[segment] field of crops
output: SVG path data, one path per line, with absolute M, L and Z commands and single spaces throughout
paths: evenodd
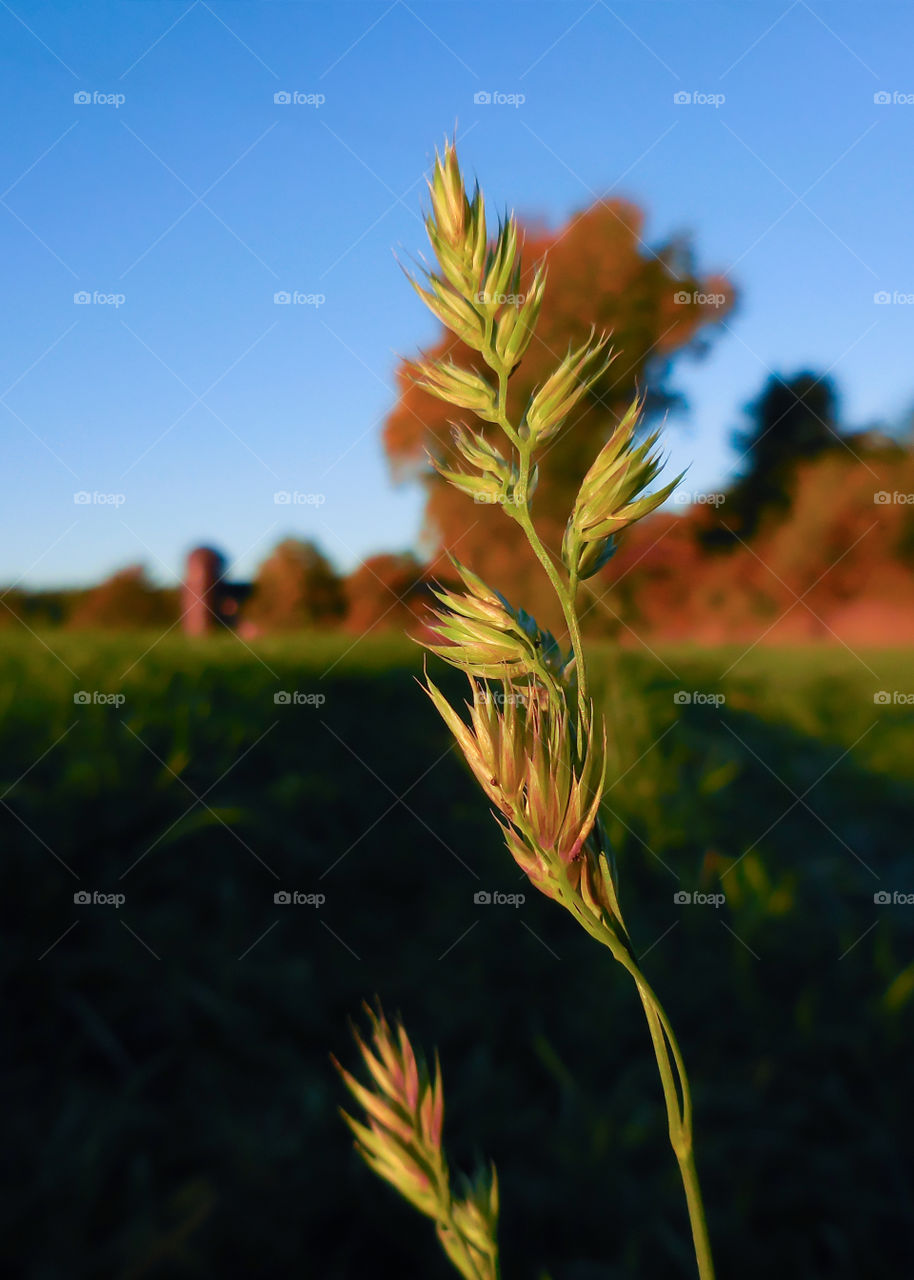
M 422 660 L 406 642 L 304 637 L 247 647 L 231 637 L 195 645 L 179 639 L 7 634 L 1 661 L 3 846 L 6 1142 L 13 1175 L 2 1200 L 6 1257 L 36 1280 L 298 1275 L 329 1280 L 378 1275 L 445 1276 L 432 1231 L 358 1162 L 335 1110 L 345 1100 L 327 1053 L 354 1063 L 346 1022 L 374 994 L 402 1014 L 415 1040 L 441 1052 L 448 1108 L 446 1135 L 455 1164 L 495 1159 L 503 1191 L 503 1271 L 508 1280 L 690 1276 L 690 1242 L 648 1038 L 631 984 L 565 913 L 530 890 L 501 846 L 496 826 L 415 680 Z M 627 919 L 645 968 L 677 1027 L 695 1092 L 698 1157 L 721 1277 L 908 1278 L 914 1249 L 914 1131 L 910 1095 L 914 983 L 914 805 L 914 671 L 909 654 L 836 649 L 593 653 L 610 729 L 608 810 Z M 476 898 L 527 892 L 520 906 Z

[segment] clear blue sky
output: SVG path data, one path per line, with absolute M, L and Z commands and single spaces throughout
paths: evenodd
M 423 176 L 436 145 L 458 121 L 463 165 L 484 184 L 490 203 L 559 223 L 600 196 L 628 195 L 649 210 L 648 241 L 685 229 L 693 234 L 702 270 L 729 270 L 744 300 L 705 362 L 680 364 L 674 379 L 691 404 L 669 435 L 674 464 L 692 461 L 691 488 L 715 488 L 733 464 L 727 435 L 770 370 L 831 369 L 852 424 L 899 418 L 914 400 L 914 304 L 874 304 L 874 293 L 914 295 L 914 66 L 911 4 L 837 0 L 707 3 L 703 0 L 513 3 L 119 0 L 115 3 L 0 0 L 0 100 L 4 119 L 0 219 L 5 304 L 0 311 L 0 414 L 4 482 L 0 582 L 43 586 L 92 581 L 128 562 L 145 561 L 158 581 L 173 580 L 189 547 L 204 540 L 224 548 L 245 577 L 283 534 L 314 536 L 344 569 L 371 551 L 414 545 L 422 513 L 418 490 L 392 486 L 380 445 L 380 425 L 392 402 L 396 353 L 413 353 L 435 330 L 393 260 L 422 250 Z M 322 506 L 276 506 L 276 490 L 326 495 Z M 325 296 L 323 306 L 273 304 L 280 290 Z M 522 106 L 475 104 L 478 91 L 526 95 Z M 125 495 L 123 505 L 74 503 L 75 492 Z M 726 96 L 722 105 L 674 103 L 676 92 Z M 123 304 L 73 303 L 80 292 L 124 296 Z M 323 104 L 273 102 L 281 91 L 325 97 Z M 74 102 L 75 94 L 122 95 L 123 102 Z M 874 94 L 908 95 L 912 101 L 874 102 Z

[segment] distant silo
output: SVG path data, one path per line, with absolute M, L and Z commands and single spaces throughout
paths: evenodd
M 208 634 L 222 625 L 222 581 L 226 568 L 225 558 L 212 547 L 197 547 L 188 555 L 182 593 L 182 626 L 187 635 L 201 635 Z

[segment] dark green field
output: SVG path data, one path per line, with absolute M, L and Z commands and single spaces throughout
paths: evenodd
M 417 683 L 419 651 L 404 643 L 304 638 L 247 648 L 232 638 L 206 643 L 48 635 L 4 634 L 2 669 L 6 1064 L 4 1086 L 11 1173 L 2 1201 L 4 1250 L 11 1272 L 39 1280 L 261 1277 L 446 1277 L 431 1229 L 359 1163 L 335 1111 L 344 1093 L 327 1060 L 331 1049 L 353 1064 L 346 1019 L 376 992 L 418 1042 L 441 1050 L 448 1110 L 445 1135 L 456 1166 L 493 1157 L 502 1179 L 505 1280 L 690 1277 L 688 1228 L 647 1032 L 630 980 L 561 910 L 529 889 L 521 908 L 476 904 L 477 891 L 525 891 L 493 822 Z M 611 729 L 608 805 L 628 926 L 680 1038 L 695 1091 L 698 1158 L 721 1280 L 910 1278 L 914 1253 L 914 1178 L 911 1051 L 914 1026 L 914 902 L 877 903 L 873 894 L 914 894 L 914 705 L 873 702 L 876 692 L 914 694 L 910 654 L 804 650 L 593 652 Z M 278 890 L 326 895 L 323 906 L 274 904 Z M 726 894 L 722 907 L 675 903 L 679 891 Z M 73 702 L 78 690 L 123 695 L 123 705 Z M 75 892 L 124 894 L 122 905 L 74 902 Z M 324 703 L 275 704 L 276 691 L 323 696 Z M 726 697 L 723 705 L 675 700 L 681 691 Z M 435 677 L 456 692 L 461 681 L 442 669 Z

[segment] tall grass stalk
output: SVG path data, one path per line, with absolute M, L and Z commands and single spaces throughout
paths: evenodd
M 622 532 L 663 503 L 680 479 L 648 493 L 663 464 L 654 450 L 658 433 L 638 438 L 641 402 L 632 403 L 584 477 L 567 522 L 560 554 L 545 546 L 533 521 L 532 502 L 544 449 L 593 390 L 612 359 L 605 334 L 570 350 L 530 399 L 520 421 L 512 421 L 507 404 L 508 381 L 534 336 L 545 287 L 545 266 L 540 264 L 522 295 L 518 227 L 513 216 L 502 221 L 491 242 L 480 188 L 468 197 L 453 144 L 446 144 L 434 167 L 426 227 L 439 269 L 410 282 L 433 314 L 479 356 L 472 369 L 446 361 L 418 361 L 411 372 L 422 388 L 500 430 L 504 442 L 457 424 L 453 429 L 454 467 L 435 456 L 429 461 L 448 482 L 478 501 L 495 503 L 519 525 L 555 591 L 570 639 L 570 651 L 460 562 L 452 560 L 462 587 L 439 590 L 430 650 L 466 674 L 470 687 L 467 721 L 429 679 L 425 687 L 496 812 L 509 851 L 537 889 L 564 907 L 631 975 L 641 1000 L 658 1066 L 672 1146 L 681 1172 L 700 1280 L 713 1280 L 713 1266 L 693 1147 L 692 1101 L 683 1059 L 668 1017 L 637 961 L 619 904 L 614 863 L 599 813 L 606 762 L 606 727 L 591 698 L 577 603 L 579 586 L 607 563 Z M 436 1223 L 446 1253 L 466 1280 L 495 1280 L 498 1271 L 495 1171 L 460 1200 L 453 1198 L 441 1148 L 442 1082 L 421 1084 L 409 1040 L 401 1027 L 396 1041 L 383 1019 L 373 1018 L 376 1057 L 359 1041 L 375 1091 L 344 1078 L 368 1116 L 367 1128 L 347 1117 L 365 1160 Z

